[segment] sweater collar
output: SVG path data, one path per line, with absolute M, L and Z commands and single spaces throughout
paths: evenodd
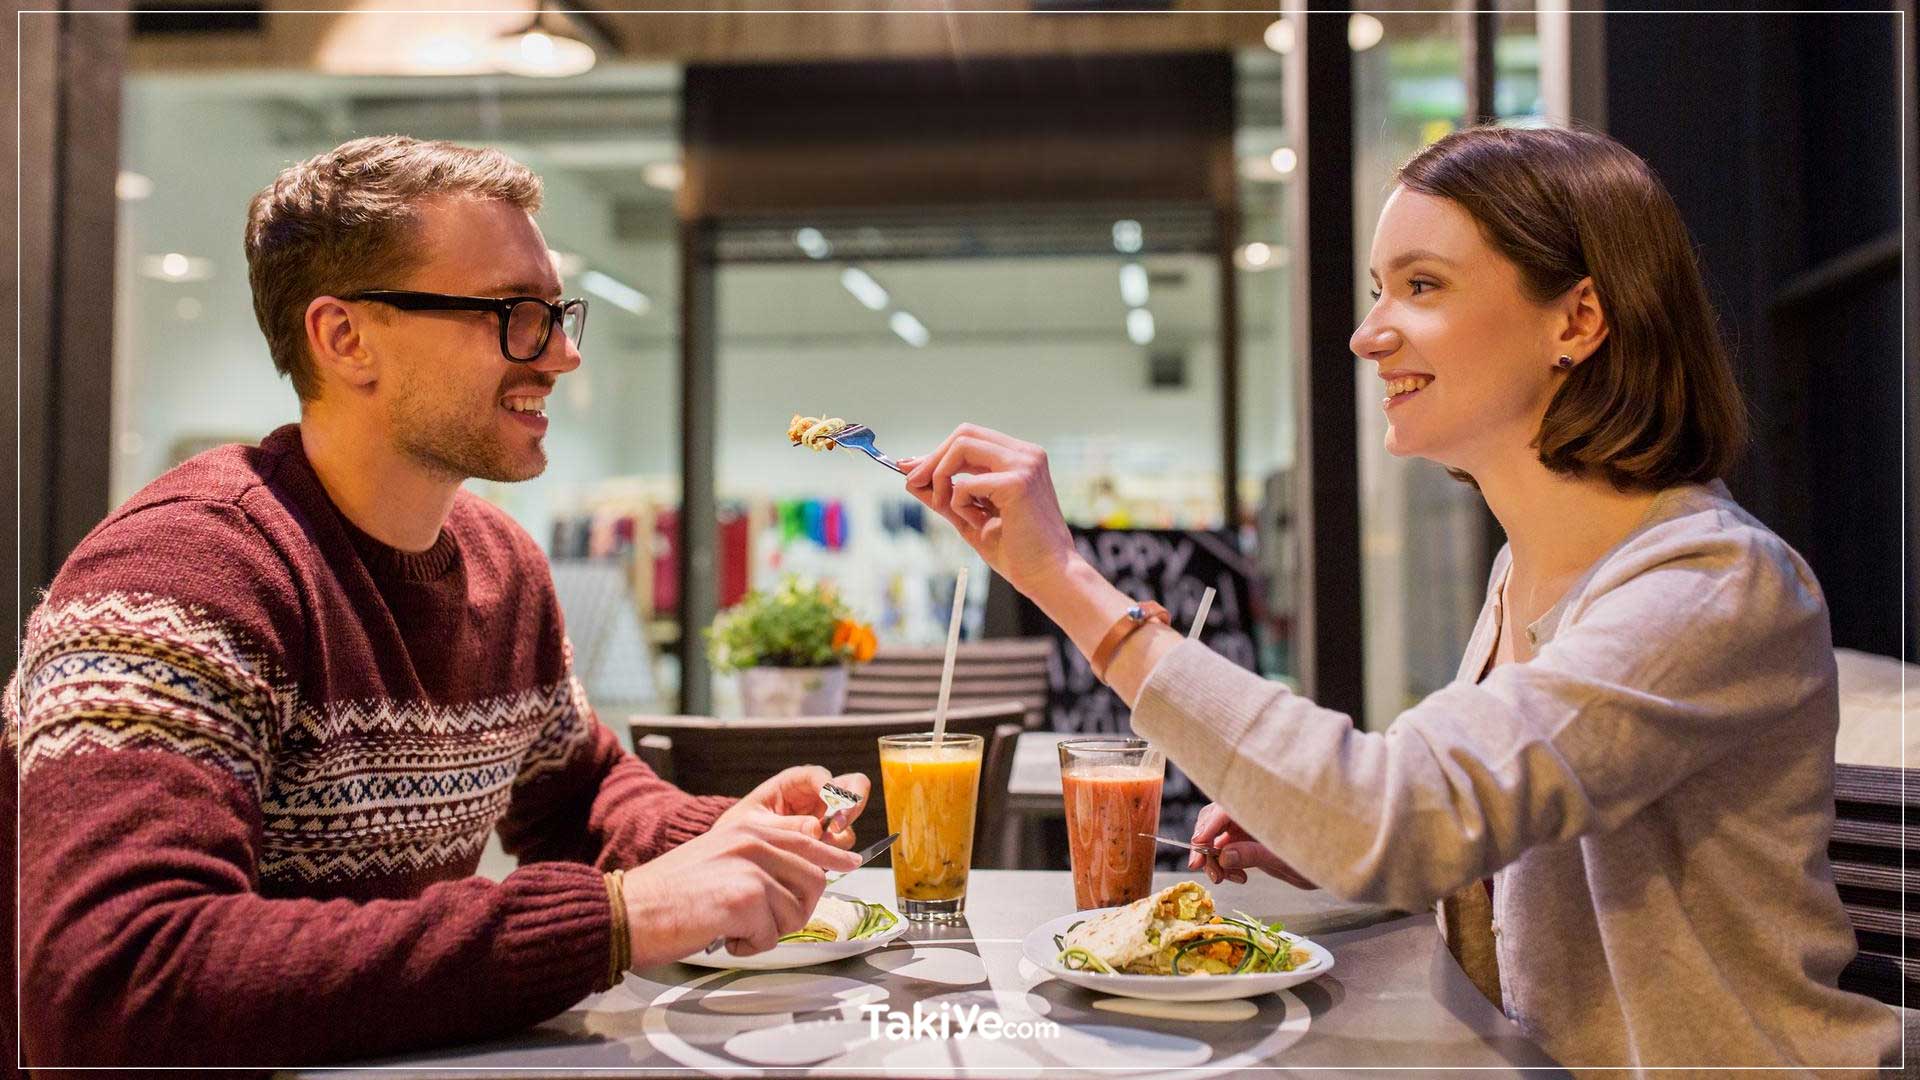
M 278 453 L 291 468 L 284 470 L 283 478 L 313 510 L 338 522 L 371 574 L 378 578 L 411 582 L 435 581 L 454 567 L 458 561 L 459 547 L 451 528 L 443 526 L 432 546 L 422 552 L 408 552 L 386 544 L 357 527 L 331 499 L 305 455 L 297 422 L 278 428 L 261 441 L 262 450 Z

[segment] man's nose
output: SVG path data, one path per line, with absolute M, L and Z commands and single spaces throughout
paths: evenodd
M 559 326 L 555 326 L 545 349 L 530 365 L 534 369 L 558 375 L 572 371 L 581 365 L 583 358 L 572 338 Z

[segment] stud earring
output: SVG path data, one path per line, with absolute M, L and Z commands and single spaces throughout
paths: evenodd
M 1562 371 L 1569 369 L 1573 366 L 1573 358 L 1569 355 L 1561 355 L 1556 361 L 1555 366 Z

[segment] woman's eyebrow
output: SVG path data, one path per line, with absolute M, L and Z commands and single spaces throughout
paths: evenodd
M 1451 267 L 1457 268 L 1458 264 L 1451 259 L 1429 250 L 1421 249 L 1413 249 L 1398 255 L 1388 263 L 1387 272 L 1391 273 L 1415 262 L 1424 261 L 1434 262 Z

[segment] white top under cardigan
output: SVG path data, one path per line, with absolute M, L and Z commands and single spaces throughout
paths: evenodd
M 1307 876 L 1340 896 L 1418 910 L 1473 880 L 1494 875 L 1494 920 L 1504 1010 L 1562 1064 L 1572 1067 L 1871 1065 L 1899 1060 L 1899 1024 L 1889 1007 L 1835 987 L 1856 946 L 1828 866 L 1837 706 L 1835 666 L 1825 599 L 1805 562 L 1714 483 L 1663 492 L 1641 523 L 1525 632 L 1540 650 L 1533 659 L 1484 672 L 1496 641 L 1509 551 L 1502 549 L 1458 678 L 1374 734 L 1187 641 L 1157 663 L 1132 714 L 1135 731 L 1158 745 L 1243 826 Z

